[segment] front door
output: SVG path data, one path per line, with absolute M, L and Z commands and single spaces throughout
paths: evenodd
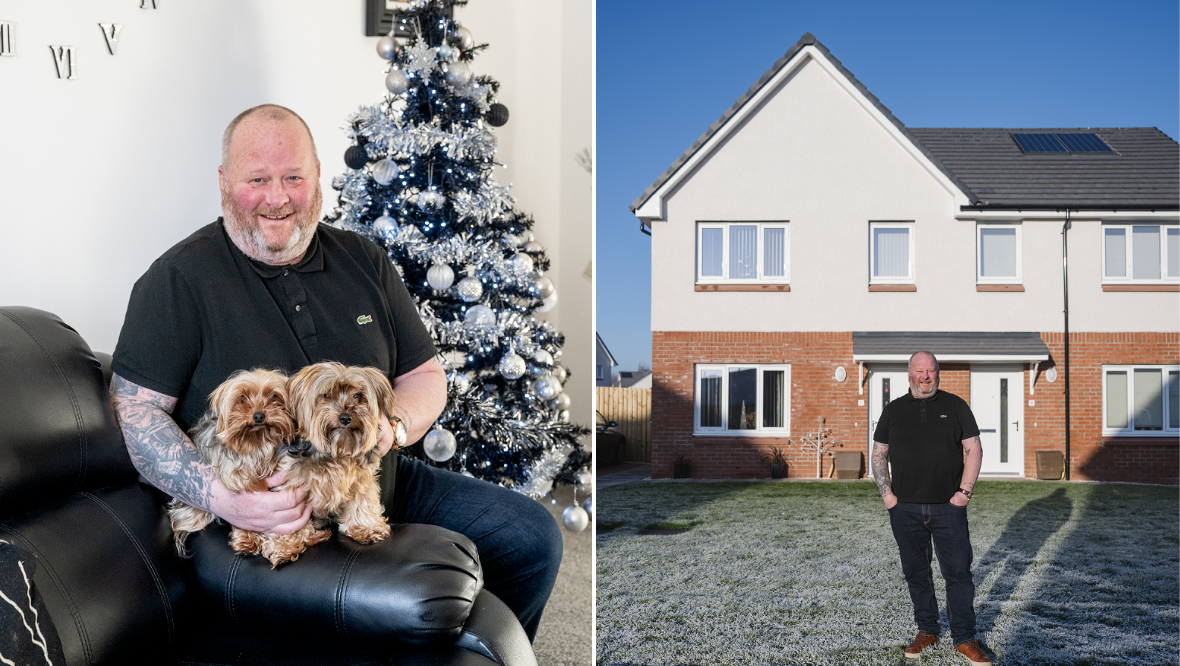
M 971 372 L 970 405 L 981 432 L 980 436 L 983 452 L 981 475 L 1024 476 L 1024 460 L 1023 433 L 1027 424 L 1023 424 L 1024 374 L 1022 366 L 990 366 L 972 365 Z
M 870 477 L 872 472 L 873 435 L 882 410 L 886 404 L 894 399 L 906 395 L 909 391 L 907 369 L 906 364 L 881 364 L 869 367 L 869 376 L 868 387 L 869 395 L 868 460 L 866 465 Z

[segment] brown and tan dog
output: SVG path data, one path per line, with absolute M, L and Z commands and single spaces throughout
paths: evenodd
M 282 466 L 287 470 L 286 484 L 308 488 L 308 501 L 313 510 L 311 524 L 322 526 L 330 522 L 338 523 L 342 533 L 361 543 L 375 543 L 389 536 L 390 528 L 384 517 L 377 477 L 381 462 L 378 444 L 381 421 L 393 412 L 393 390 L 386 376 L 375 368 L 342 365 L 334 362 L 323 362 L 303 368 L 287 381 L 288 406 L 297 424 L 297 433 L 305 453 Z M 275 554 L 281 558 L 293 559 L 315 540 L 301 544 L 290 541 L 286 552 Z M 313 539 L 318 532 L 313 528 L 311 534 Z

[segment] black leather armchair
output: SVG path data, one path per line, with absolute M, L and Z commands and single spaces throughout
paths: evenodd
M 228 526 L 215 525 L 192 536 L 193 559 L 179 559 L 173 545 L 162 493 L 140 481 L 130 461 L 107 394 L 109 371 L 74 330 L 50 313 L 23 307 L 0 307 L 0 539 L 14 545 L 36 565 L 33 581 L 50 618 L 41 627 L 57 633 L 67 664 L 435 664 L 536 666 L 528 638 L 509 609 L 485 589 L 475 547 L 462 535 L 429 525 L 396 525 L 392 537 L 378 544 L 363 546 L 339 535 L 308 550 L 297 562 L 273 570 L 262 558 L 237 556 L 227 545 Z

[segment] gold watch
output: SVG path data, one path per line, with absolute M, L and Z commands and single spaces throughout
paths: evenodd
M 394 417 L 390 417 L 390 422 L 394 429 L 394 443 L 393 448 L 396 449 L 401 448 L 405 446 L 408 438 L 408 433 L 406 428 L 401 419 Z

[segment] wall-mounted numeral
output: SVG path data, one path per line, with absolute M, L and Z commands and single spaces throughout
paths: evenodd
M 109 51 L 111 55 L 115 55 L 118 41 L 122 28 L 122 24 L 112 23 L 99 23 L 101 29 L 103 33 Z
M 72 80 L 77 78 L 76 55 L 74 46 L 57 46 L 49 45 L 57 68 L 58 79 L 64 78 Z
M 11 22 L 0 22 L 0 56 L 15 56 L 15 52 L 12 39 L 12 26 L 15 24 Z

